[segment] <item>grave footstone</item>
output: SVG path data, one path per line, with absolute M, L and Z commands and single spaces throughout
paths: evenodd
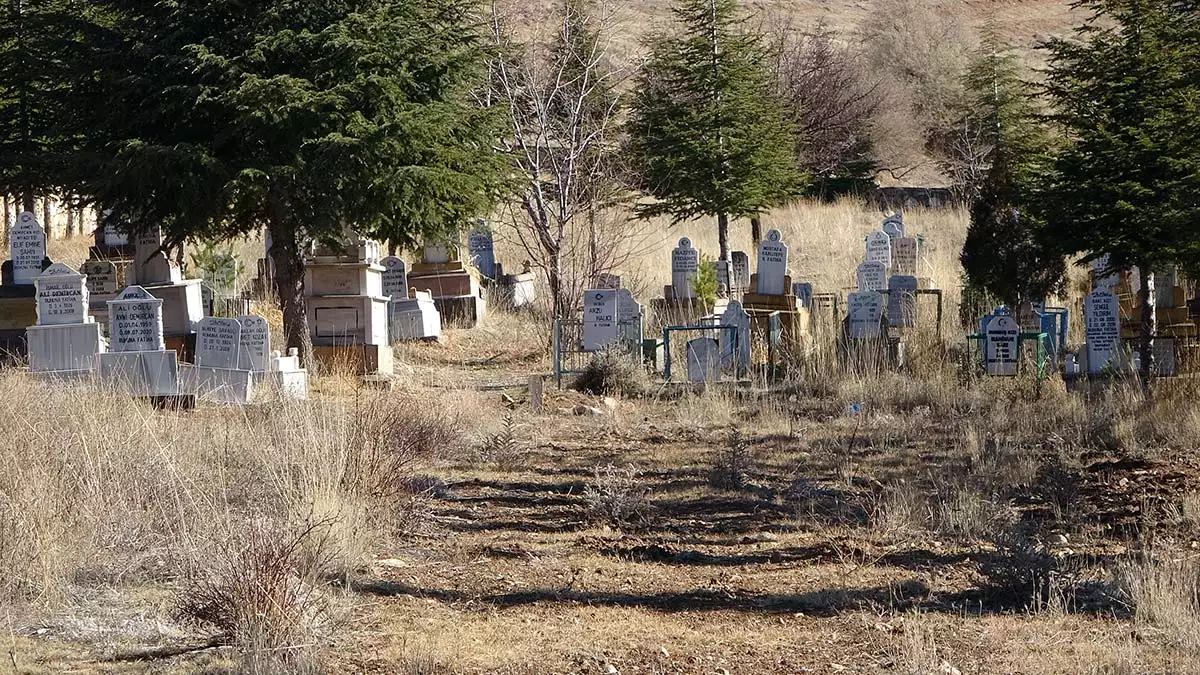
M 889 325 L 896 327 L 914 327 L 916 323 L 916 293 L 919 287 L 918 279 L 914 276 L 908 275 L 894 275 L 888 279 L 888 311 Z
M 867 236 L 865 249 L 865 262 L 870 263 L 880 263 L 886 268 L 890 268 L 892 264 L 892 249 L 891 238 L 884 232 L 880 230 L 871 233 Z
M 692 299 L 696 298 L 693 282 L 699 271 L 700 257 L 699 251 L 693 247 L 692 242 L 689 238 L 684 237 L 679 240 L 678 245 L 672 252 L 672 288 L 675 299 Z
M 384 268 L 382 275 L 382 294 L 392 300 L 403 300 L 409 298 L 409 288 L 406 262 L 396 256 L 389 256 L 380 261 Z
M 1098 290 L 1085 297 L 1085 332 L 1087 351 L 1088 373 L 1094 375 L 1102 373 L 1107 367 L 1116 365 L 1120 346 L 1120 321 L 1119 302 L 1117 296 L 1109 290 Z
M 985 336 L 985 364 L 988 375 L 993 376 L 1011 377 L 1017 375 L 1019 363 L 1019 341 L 1020 327 L 1016 320 L 1010 315 L 998 315 L 993 317 L 988 321 Z
M 848 294 L 848 336 L 852 339 L 877 339 L 882 337 L 884 309 L 882 293 L 867 291 Z
M 615 342 L 619 337 L 617 321 L 618 301 L 618 291 L 610 289 L 592 289 L 585 292 L 583 338 L 585 351 L 598 351 Z
M 233 318 L 206 317 L 199 322 L 196 341 L 195 360 L 197 366 L 221 369 L 239 369 L 241 364 L 240 351 L 242 328 L 240 322 Z
M 730 340 L 729 331 L 721 331 L 721 354 L 722 362 L 725 368 L 736 373 L 743 373 L 749 370 L 751 363 L 751 318 L 739 301 L 731 300 L 720 320 L 721 326 L 732 326 L 736 328 L 736 344 Z
M 18 215 L 16 224 L 11 228 L 9 235 L 10 257 L 12 264 L 12 285 L 33 285 L 34 279 L 42 273 L 46 252 L 45 231 L 32 212 L 23 212 Z
M 767 235 L 766 240 L 761 243 L 759 250 L 757 277 L 757 293 L 761 295 L 784 295 L 791 289 L 787 288 L 786 281 L 789 253 L 789 248 L 782 240 L 782 233 L 776 229 L 772 229 Z
M 858 290 L 861 292 L 881 292 L 887 288 L 888 276 L 888 268 L 880 262 L 867 262 L 860 264 L 857 270 L 857 276 Z

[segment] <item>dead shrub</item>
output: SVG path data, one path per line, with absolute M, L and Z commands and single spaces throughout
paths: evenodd
M 639 471 L 634 466 L 618 467 L 611 464 L 604 466 L 597 466 L 594 470 L 594 482 L 585 487 L 583 495 L 587 505 L 588 516 L 594 522 L 600 522 L 619 527 L 635 524 L 646 520 L 648 505 L 647 495 L 649 490 L 639 482 Z
M 619 395 L 632 398 L 644 395 L 648 387 L 648 378 L 642 364 L 626 350 L 614 345 L 594 353 L 584 371 L 578 375 L 573 385 L 576 390 L 599 396 L 612 395 Z
M 1026 526 L 1018 524 L 995 533 L 992 542 L 996 548 L 995 553 L 984 558 L 979 565 L 979 571 L 984 580 L 984 592 L 995 602 L 1012 607 L 1043 607 L 1049 600 L 1053 592 L 1059 589 L 1060 563 L 1040 537 Z
M 517 425 L 515 417 L 511 411 L 504 415 L 502 428 L 496 433 L 488 435 L 475 448 L 473 453 L 476 460 L 481 463 L 491 465 L 502 470 L 510 470 L 515 468 L 524 450 L 517 438 Z
M 1011 528 L 1016 523 L 1018 515 L 1012 507 L 996 497 L 986 495 L 975 489 L 963 485 L 940 490 L 933 512 L 934 527 L 939 533 L 968 541 L 985 540 L 991 538 L 999 531 Z
M 1116 568 L 1117 596 L 1131 605 L 1136 621 L 1144 627 L 1151 629 L 1171 645 L 1190 651 L 1200 650 L 1200 560 L 1197 556 L 1165 551 L 1150 551 L 1143 555 L 1123 561 Z
M 260 520 L 249 523 L 245 529 L 201 549 L 212 553 L 193 562 L 186 585 L 179 595 L 176 614 L 179 620 L 218 631 L 218 638 L 237 649 L 241 657 L 243 671 L 255 673 L 278 672 L 321 672 L 320 647 L 328 642 L 341 622 L 330 591 L 323 581 L 328 567 L 326 540 L 328 523 L 312 524 L 298 532 L 281 531 Z

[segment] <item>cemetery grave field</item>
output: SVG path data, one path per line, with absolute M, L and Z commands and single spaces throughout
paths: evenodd
M 19 673 L 75 670 L 184 672 L 244 665 L 235 651 L 221 648 L 169 656 L 176 647 L 203 644 L 213 631 L 177 618 L 198 562 L 220 560 L 221 541 L 245 542 L 261 519 L 283 540 L 313 521 L 331 523 L 339 570 L 321 593 L 335 621 L 311 636 L 325 672 L 612 672 L 845 672 L 1064 672 L 1085 663 L 1096 673 L 1194 669 L 1184 611 L 1176 627 L 1131 616 L 1113 571 L 1142 551 L 1190 551 L 1200 510 L 1200 459 L 1193 444 L 1200 418 L 1166 414 L 1194 391 L 1166 392 L 1152 410 L 1141 410 L 1119 392 L 1085 402 L 1047 384 L 1040 396 L 1027 380 L 959 383 L 948 372 L 921 379 L 892 374 L 831 384 L 814 377 L 767 396 L 750 389 L 662 393 L 649 399 L 608 401 L 547 387 L 544 413 L 534 416 L 519 381 L 531 358 L 504 338 L 515 328 L 502 318 L 471 331 L 454 330 L 424 361 L 412 360 L 412 380 L 389 393 L 357 388 L 352 378 L 322 377 L 313 401 L 245 409 L 208 408 L 185 414 L 155 413 L 127 401 L 109 404 L 39 388 L 4 374 L 4 402 L 20 414 L 48 397 L 67 422 L 52 433 L 8 419 L 1 429 L 37 456 L 5 457 L 38 479 L 24 496 L 50 521 L 61 517 L 59 541 L 34 542 L 35 562 L 6 549 L 10 585 L 36 570 L 51 593 L 9 614 Z M 421 494 L 389 503 L 404 522 L 383 523 L 367 492 L 345 494 L 350 447 L 402 417 L 454 431 L 400 472 Z M 86 445 L 83 490 L 65 505 L 67 478 L 53 473 Z M 326 491 L 321 513 L 291 512 L 287 506 Z

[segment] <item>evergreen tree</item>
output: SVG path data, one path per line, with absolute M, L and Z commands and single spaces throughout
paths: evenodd
M 976 139 L 978 152 L 971 155 L 973 163 L 957 165 L 965 170 L 957 176 L 963 182 L 966 194 L 971 195 L 971 219 L 961 257 L 968 285 L 1016 308 L 1023 301 L 1038 302 L 1061 287 L 1065 274 L 1065 257 L 1043 244 L 1044 223 L 1028 207 L 1038 172 L 1047 165 L 1049 141 L 1032 87 L 1020 79 L 1017 59 L 999 37 L 993 25 L 986 27 L 980 49 L 964 80 L 969 102 L 957 125 L 964 137 Z
M 657 201 L 638 204 L 636 213 L 643 218 L 670 215 L 675 223 L 704 215 L 717 217 L 721 261 L 729 261 L 728 218 L 751 217 L 798 194 L 806 181 L 794 154 L 795 142 L 765 65 L 765 51 L 760 39 L 746 30 L 735 0 L 680 0 L 672 10 L 679 31 L 675 36 L 654 38 L 651 55 L 638 80 L 629 127 L 631 158 L 640 172 L 644 189 Z
M 0 194 L 16 195 L 24 210 L 33 211 L 35 199 L 74 190 L 73 169 L 86 129 L 79 123 L 77 112 L 88 105 L 91 90 L 90 64 L 81 51 L 91 34 L 89 19 L 99 21 L 98 13 L 87 3 L 80 0 L 7 0 L 0 8 L 0 158 Z
M 95 44 L 94 58 L 100 65 L 103 97 L 92 120 L 95 163 L 89 167 L 89 193 L 133 231 L 160 224 L 170 246 L 189 238 L 227 238 L 268 228 L 288 344 L 307 345 L 301 252 L 310 240 L 335 240 L 348 228 L 410 248 L 426 236 L 453 231 L 486 212 L 503 163 L 491 150 L 497 126 L 491 112 L 479 109 L 471 96 L 486 75 L 485 37 L 470 20 L 472 3 L 467 0 L 305 0 L 253 3 L 236 0 L 176 0 L 169 2 L 98 0 L 115 18 L 116 28 Z
M 1094 16 L 1076 31 L 1078 40 L 1053 42 L 1049 88 L 1066 141 L 1049 174 L 1047 188 L 1039 200 L 1053 238 L 1065 254 L 1085 252 L 1085 263 L 1106 254 L 1115 270 L 1138 266 L 1141 272 L 1142 356 L 1143 381 L 1149 383 L 1153 365 L 1153 335 L 1156 331 L 1153 270 L 1176 264 L 1186 264 L 1200 257 L 1200 138 L 1200 12 L 1193 4 L 1168 0 L 1090 0 L 1082 5 L 1093 10 Z

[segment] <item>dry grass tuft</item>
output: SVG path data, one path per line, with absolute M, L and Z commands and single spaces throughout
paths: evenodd
M 573 385 L 576 390 L 595 395 L 619 395 L 632 398 L 644 395 L 649 387 L 649 378 L 641 362 L 619 347 L 612 347 L 595 352 L 583 372 L 578 375 Z
M 1118 566 L 1116 577 L 1119 591 L 1132 606 L 1137 622 L 1173 646 L 1192 652 L 1200 649 L 1200 557 L 1179 552 L 1151 551 L 1140 557 L 1128 559 Z

